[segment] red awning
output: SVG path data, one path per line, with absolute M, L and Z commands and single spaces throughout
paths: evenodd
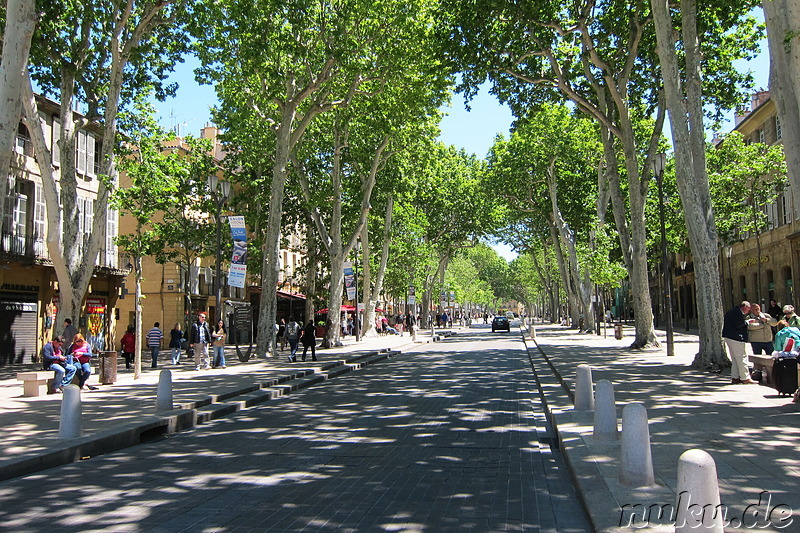
M 341 311 L 355 311 L 355 306 L 343 305 L 341 307 Z M 320 310 L 316 311 L 316 314 L 323 314 L 328 313 L 329 309 L 325 308 Z
M 295 300 L 306 300 L 305 295 L 298 293 L 292 293 L 280 290 L 276 290 L 276 294 L 278 298 L 290 299 Z

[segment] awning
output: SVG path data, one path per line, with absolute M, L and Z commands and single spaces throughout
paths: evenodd
M 305 295 L 298 293 L 292 293 L 280 290 L 276 290 L 276 297 L 280 298 L 292 300 L 300 300 L 305 301 L 306 299 Z
M 355 311 L 356 307 L 347 305 L 342 305 L 340 310 L 343 311 Z M 314 314 L 324 314 L 328 313 L 329 309 L 328 308 L 324 308 L 324 309 L 319 310 Z

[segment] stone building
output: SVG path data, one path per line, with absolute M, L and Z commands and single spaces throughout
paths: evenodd
M 741 300 L 746 300 L 768 306 L 770 299 L 776 299 L 781 306 L 790 303 L 796 305 L 794 287 L 794 280 L 800 266 L 800 236 L 798 222 L 798 211 L 794 193 L 788 185 L 778 195 L 775 201 L 763 208 L 769 220 L 769 229 L 759 235 L 743 234 L 739 236 L 741 240 L 730 246 L 722 246 L 720 261 L 722 278 L 723 299 L 728 309 Z M 769 91 L 761 91 L 753 95 L 749 112 L 736 118 L 735 131 L 739 131 L 747 141 L 774 145 L 783 143 L 780 119 L 775 104 L 770 98 Z
M 62 324 L 54 324 L 59 299 L 58 284 L 46 242 L 47 220 L 41 173 L 35 159 L 30 134 L 24 123 L 20 122 L 11 159 L 5 217 L 0 238 L 0 366 L 33 362 L 44 344 L 55 334 L 62 334 Z M 98 349 L 105 349 L 113 338 L 118 311 L 117 304 L 124 270 L 120 266 L 116 247 L 113 240 L 117 232 L 117 214 L 109 210 L 105 234 L 101 237 L 104 244 L 94 266 L 93 278 L 84 300 L 83 313 L 72 320 L 81 332 Z M 97 196 L 101 130 L 89 127 L 78 132 L 76 139 L 76 156 L 78 199 L 77 209 L 81 228 L 88 228 L 93 217 L 95 200 Z M 46 98 L 36 96 L 48 148 L 52 148 L 60 135 L 59 104 Z M 55 180 L 59 180 L 61 163 L 58 147 L 52 152 Z

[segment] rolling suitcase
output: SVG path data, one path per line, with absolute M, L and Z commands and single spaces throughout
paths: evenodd
M 792 395 L 798 388 L 798 360 L 795 358 L 779 358 L 774 361 L 773 367 L 772 382 L 776 390 L 782 395 Z

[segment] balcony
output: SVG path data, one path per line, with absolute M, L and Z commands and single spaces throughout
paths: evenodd
M 34 237 L 29 235 L 21 235 L 3 231 L 0 240 L 0 254 L 8 256 L 18 259 L 24 259 L 32 261 L 37 258 L 44 258 L 46 253 L 44 239 Z

